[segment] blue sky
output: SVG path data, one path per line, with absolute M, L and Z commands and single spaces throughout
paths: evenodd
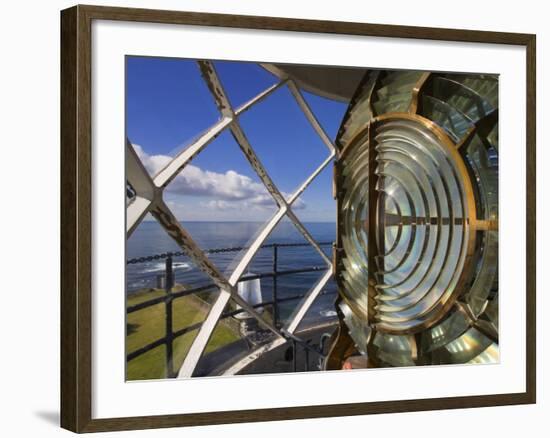
M 219 119 L 219 113 L 194 61 L 181 59 L 128 57 L 126 88 L 127 134 L 148 170 L 154 173 L 195 138 Z M 272 215 L 276 207 L 228 130 L 206 147 L 165 191 L 165 200 L 180 220 L 215 221 L 264 221 Z M 240 121 L 242 128 L 271 177 L 284 193 L 291 194 L 327 156 L 328 151 L 303 114 L 288 89 L 283 86 L 262 102 L 242 115 Z M 278 80 L 256 63 L 216 61 L 214 65 L 231 102 L 235 107 L 247 101 Z M 302 220 L 310 222 L 331 222 L 335 220 L 335 204 L 331 194 L 332 165 L 329 165 L 306 190 L 295 207 L 295 212 Z M 306 100 L 330 137 L 334 140 L 346 108 L 345 104 L 304 92 Z

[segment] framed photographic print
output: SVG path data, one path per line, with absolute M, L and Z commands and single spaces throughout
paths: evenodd
M 101 431 L 535 403 L 535 35 L 87 6 L 76 6 L 61 12 L 62 215 L 61 426 L 77 432 Z

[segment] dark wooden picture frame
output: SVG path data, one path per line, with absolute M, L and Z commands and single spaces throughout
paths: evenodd
M 89 6 L 76 6 L 61 12 L 61 426 L 74 432 L 88 432 L 311 418 L 506 405 L 536 403 L 536 179 L 536 35 L 509 33 L 292 19 Z M 526 46 L 526 143 L 527 147 L 526 238 L 526 392 L 520 393 L 328 405 L 189 414 L 92 419 L 92 256 L 92 194 L 91 119 L 92 115 L 91 72 L 91 25 L 93 20 L 109 20 L 303 32 L 498 44 Z

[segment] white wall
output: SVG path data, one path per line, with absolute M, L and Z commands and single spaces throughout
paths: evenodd
M 69 1 L 51 1 L 3 2 L 0 22 L 2 60 L 0 67 L 0 130 L 2 195 L 3 199 L 0 232 L 1 281 L 0 300 L 0 397 L 1 405 L 0 428 L 5 436 L 34 436 L 47 437 L 69 434 L 58 428 L 59 304 L 59 10 L 74 5 Z M 538 237 L 538 267 L 539 349 L 538 404 L 534 406 L 491 408 L 253 424 L 124 433 L 112 436 L 170 436 L 207 437 L 222 433 L 231 436 L 250 434 L 265 437 L 298 436 L 302 434 L 321 436 L 361 435 L 367 433 L 372 436 L 423 436 L 442 433 L 447 437 L 463 437 L 467 432 L 481 436 L 542 435 L 534 431 L 548 423 L 548 387 L 542 371 L 548 357 L 548 350 L 542 351 L 543 338 L 547 335 L 549 325 L 543 322 L 545 279 L 542 251 L 548 236 L 542 224 L 549 211 L 545 212 L 543 163 L 547 155 L 541 150 L 548 133 L 543 121 L 550 95 L 544 80 L 550 73 L 545 57 L 550 36 L 544 2 L 530 1 L 515 2 L 462 0 L 455 8 L 440 1 L 411 1 L 373 2 L 342 0 L 321 3 L 280 0 L 268 2 L 236 0 L 152 1 L 112 0 L 108 2 L 87 2 L 98 4 L 321 19 L 537 33 L 538 118 Z M 377 4 L 369 9 L 368 3 Z

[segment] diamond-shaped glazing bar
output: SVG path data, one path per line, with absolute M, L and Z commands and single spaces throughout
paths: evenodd
M 334 146 L 320 125 L 300 93 L 294 85 L 293 94 L 298 103 L 315 130 L 321 137 L 329 149 L 330 154 L 324 161 L 305 181 L 291 197 L 288 202 L 283 196 L 271 179 L 264 168 L 241 128 L 236 118 L 230 128 L 234 137 L 253 168 L 258 175 L 268 191 L 279 205 L 279 210 L 268 223 L 245 254 L 231 276 L 232 280 L 237 281 L 241 276 L 261 245 L 283 216 L 287 214 L 289 218 L 308 242 L 314 247 L 324 260 L 329 268 L 327 272 L 306 296 L 291 320 L 289 326 L 285 327 L 286 333 L 292 333 L 299 323 L 332 274 L 332 266 L 331 261 L 322 250 L 307 230 L 291 210 L 291 205 L 301 194 L 314 179 L 330 162 L 335 154 Z M 204 78 L 213 96 L 219 110 L 224 117 L 235 117 L 231 104 L 217 75 L 214 65 L 207 61 L 200 61 L 199 65 Z M 266 96 L 265 92 L 259 96 Z M 261 99 L 254 99 L 257 103 Z M 258 319 L 259 315 L 253 315 Z M 275 89 L 276 85 L 270 88 Z
M 291 205 L 330 161 L 334 155 L 335 151 L 334 145 L 330 141 L 309 107 L 301 95 L 298 90 L 299 107 L 310 115 L 306 117 L 309 119 L 317 133 L 322 133 L 329 143 L 330 155 L 321 165 L 305 182 L 291 198 L 290 202 L 285 199 L 270 177 L 250 144 L 239 123 L 238 119 L 235 119 L 230 128 L 235 139 L 251 165 L 268 191 L 277 203 L 280 208 L 286 207 L 286 212 L 289 218 L 306 239 L 310 242 L 329 266 L 331 262 L 291 210 Z M 229 100 L 220 81 L 213 64 L 208 61 L 199 61 L 199 65 L 202 74 L 214 98 L 216 105 L 224 117 L 235 117 Z M 270 223 L 266 227 L 272 226 L 265 235 L 264 239 L 278 223 Z M 294 82 L 290 80 L 286 79 L 286 81 L 289 85 Z
M 327 147 L 332 155 L 334 154 L 336 149 L 335 146 L 319 122 L 304 98 L 302 94 L 297 86 L 294 81 L 290 80 L 288 82 L 288 87 L 295 99 L 312 126 L 323 142 Z
M 288 321 L 280 331 L 287 336 L 292 336 L 296 338 L 294 334 L 300 323 L 323 289 L 332 276 L 332 270 L 327 270 L 324 274 L 310 290 L 302 300 Z M 260 356 L 273 350 L 286 342 L 286 339 L 279 337 L 264 345 L 262 345 L 253 350 L 246 356 L 241 358 L 229 366 L 223 373 L 225 375 L 234 375 L 240 372 Z
M 222 117 L 219 121 L 179 154 L 163 169 L 152 180 L 129 142 L 127 142 L 127 171 L 128 181 L 135 191 L 137 195 L 127 208 L 127 235 L 129 236 L 148 211 L 152 214 L 166 231 L 202 270 L 209 275 L 220 289 L 220 293 L 193 343 L 179 372 L 179 377 L 191 376 L 226 305 L 231 298 L 263 325 L 279 336 L 272 344 L 283 342 L 282 334 L 273 325 L 267 322 L 245 301 L 236 293 L 235 286 L 261 245 L 286 213 L 304 236 L 316 249 L 330 266 L 330 261 L 290 209 L 293 203 L 334 156 L 334 148 L 297 88 L 291 81 L 283 80 L 273 85 L 234 111 L 223 89 L 212 64 L 202 60 L 199 64 L 204 78 L 212 93 Z M 162 200 L 162 193 L 164 189 L 198 153 L 220 134 L 228 126 L 241 149 L 271 195 L 279 205 L 279 209 L 254 241 L 228 281 L 216 268 L 177 220 Z M 238 122 L 237 117 L 287 82 L 291 82 L 290 88 L 299 105 L 314 128 L 331 151 L 331 155 L 321 165 L 300 187 L 287 202 L 266 172 L 248 141 Z M 330 277 L 331 272 L 329 270 L 307 295 L 291 322 L 295 328 L 319 292 Z M 293 333 L 293 328 L 287 324 L 284 329 L 289 333 Z
M 324 274 L 310 290 L 302 300 L 300 304 L 292 315 L 290 319 L 284 327 L 283 331 L 292 334 L 295 332 L 298 326 L 311 306 L 333 274 L 329 268 Z
M 135 192 L 135 197 L 127 207 L 127 214 L 126 227 L 127 237 L 129 237 L 145 215 L 154 199 L 155 195 L 155 188 L 153 182 L 150 177 L 129 141 L 127 139 L 126 146 L 126 156 L 125 163 L 127 180 Z

